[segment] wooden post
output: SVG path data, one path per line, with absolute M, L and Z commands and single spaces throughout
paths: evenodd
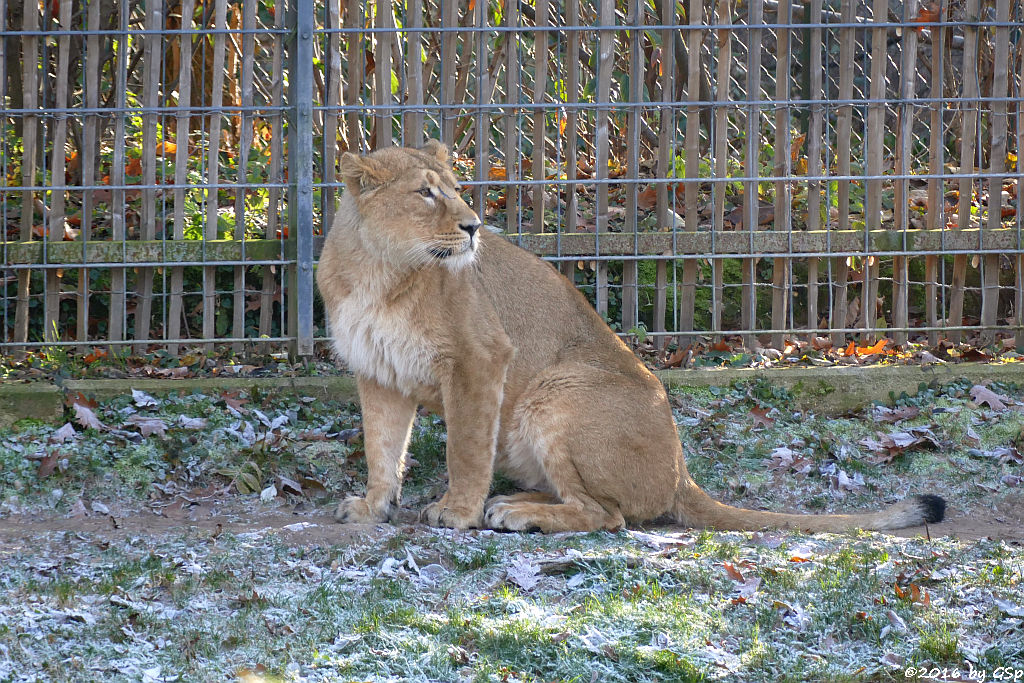
M 967 0 L 965 12 L 969 22 L 964 24 L 963 81 L 961 115 L 960 173 L 972 173 L 975 167 L 976 141 L 980 104 L 976 99 L 980 96 L 978 65 L 978 27 L 971 23 L 980 19 L 980 0 Z M 965 253 L 954 256 L 949 309 L 948 324 L 955 327 L 962 325 L 968 258 Z M 957 229 L 962 230 L 970 227 L 971 208 L 973 201 L 974 183 L 971 177 L 964 175 L 958 180 L 959 198 Z M 961 330 L 950 330 L 948 337 L 954 343 L 960 343 L 962 336 Z
M 213 71 L 211 93 L 211 104 L 212 112 L 209 118 L 207 158 L 207 181 L 210 186 L 207 191 L 206 220 L 203 238 L 208 242 L 218 238 L 218 222 L 219 158 L 222 117 L 220 110 L 223 103 L 225 48 L 225 33 L 217 33 L 214 38 Z M 217 268 L 213 266 L 203 266 L 203 314 L 202 333 L 204 338 L 210 340 L 216 336 L 216 310 L 217 306 L 216 277 Z M 213 28 L 227 28 L 226 12 L 227 0 L 215 0 L 215 4 Z M 213 343 L 207 343 L 204 348 L 210 353 L 213 349 Z
M 822 181 L 814 179 L 827 173 L 828 169 L 822 163 L 822 145 L 824 133 L 824 105 L 814 103 L 810 108 L 807 132 L 807 143 L 808 207 L 807 230 L 812 231 L 822 230 Z M 812 100 L 822 99 L 823 89 L 822 42 L 823 32 L 820 27 L 810 28 L 806 40 L 808 59 L 807 63 L 809 92 L 807 97 Z M 807 324 L 811 341 L 816 336 L 814 330 L 818 329 L 819 313 L 818 303 L 819 291 L 819 259 L 812 257 L 808 259 Z M 808 23 L 816 24 L 822 21 L 822 0 L 811 0 L 809 16 L 805 18 Z
M 987 209 L 988 213 L 988 228 L 993 231 L 1001 227 L 1002 217 L 1002 180 L 1006 169 L 1008 117 L 1008 107 L 1005 101 L 994 100 L 991 104 L 991 114 L 989 123 L 990 137 L 990 163 L 988 184 L 989 196 Z M 984 328 L 981 337 L 984 346 L 995 341 L 994 327 L 997 323 L 999 296 L 999 254 L 993 254 L 982 257 L 982 302 L 981 323 Z M 1009 96 L 1009 49 L 1010 43 L 1009 28 L 1004 25 L 995 27 L 993 41 L 994 53 L 993 96 L 998 98 Z M 1006 24 L 1010 19 L 1009 0 L 996 0 L 996 22 Z M 983 241 L 982 247 L 992 248 Z M 1018 155 L 1024 150 L 1018 149 Z
M 844 25 L 839 31 L 840 48 L 839 71 L 839 99 L 848 103 L 853 97 L 854 54 L 855 36 L 852 24 L 855 16 L 853 0 L 844 0 L 841 7 L 841 21 Z M 849 269 L 848 257 L 835 258 L 833 265 L 833 289 L 830 325 L 833 330 L 847 327 L 847 288 Z M 839 176 L 851 176 L 852 104 L 839 105 L 837 113 L 837 147 L 836 160 Z M 850 179 L 838 180 L 837 194 L 838 212 L 838 230 L 843 231 L 850 230 Z M 833 331 L 831 336 L 834 347 L 845 346 L 846 333 Z
M 732 58 L 731 0 L 718 0 L 717 23 L 726 26 L 717 30 L 718 56 L 716 68 L 716 104 L 714 118 L 715 128 L 713 147 L 714 167 L 714 178 L 719 179 L 727 178 L 729 173 L 727 161 L 728 155 L 728 144 L 729 112 L 727 104 L 730 99 L 730 86 Z M 715 331 L 722 331 L 722 314 L 724 306 L 724 272 L 722 259 L 711 258 L 713 282 L 711 328 Z M 713 187 L 714 203 L 712 225 L 714 230 L 724 229 L 725 204 L 727 184 L 720 182 Z
M 690 104 L 686 110 L 685 139 L 684 232 L 695 233 L 698 227 L 698 200 L 700 159 L 700 105 Z M 703 23 L 703 0 L 690 0 L 688 11 L 689 29 L 685 32 L 688 50 L 687 79 L 687 99 L 691 104 L 701 100 L 700 83 L 702 76 L 701 62 L 702 54 L 703 32 L 700 28 Z M 698 261 L 691 258 L 683 261 L 682 285 L 679 294 L 679 330 L 694 331 Z M 680 344 L 691 344 L 694 338 L 691 334 L 681 338 Z
M 773 170 L 774 175 L 787 179 L 775 182 L 774 227 L 776 231 L 792 232 L 792 193 L 789 179 L 792 170 L 791 155 L 791 123 L 790 104 L 777 104 L 775 110 L 775 132 Z M 776 331 L 788 327 L 789 279 L 788 275 L 791 268 L 791 259 L 776 257 L 773 261 L 772 301 L 772 326 Z M 787 102 L 790 98 L 790 82 L 791 38 L 790 29 L 778 28 L 775 77 L 776 81 L 775 95 L 778 102 Z M 779 0 L 777 17 L 780 23 L 792 23 L 791 0 Z M 779 331 L 772 335 L 772 347 L 780 350 L 784 348 L 785 335 Z
M 901 45 L 901 78 L 900 91 L 903 101 L 899 108 L 899 125 L 895 155 L 897 172 L 905 177 L 910 168 L 911 143 L 916 109 L 913 104 L 917 57 L 917 31 L 909 30 L 904 33 Z M 898 329 L 909 327 L 909 260 L 907 256 L 897 255 L 893 257 L 893 327 L 898 328 L 893 334 L 895 345 L 902 346 L 908 342 L 908 334 Z M 909 180 L 904 177 L 897 180 L 894 195 L 894 216 L 896 229 L 902 232 L 904 237 L 900 242 L 901 248 L 905 248 L 905 235 L 909 227 L 908 205 L 909 197 Z M 917 0 L 904 0 L 904 21 L 909 25 L 917 15 Z M 941 131 L 933 130 L 931 135 L 941 135 Z

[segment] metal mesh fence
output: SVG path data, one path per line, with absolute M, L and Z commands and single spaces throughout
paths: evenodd
M 3 348 L 10 352 L 40 344 L 168 346 L 227 343 L 237 347 L 288 342 L 308 354 L 325 328 L 311 286 L 315 255 L 343 187 L 335 178 L 340 153 L 440 138 L 452 146 L 470 204 L 512 240 L 559 265 L 619 332 L 642 331 L 657 338 L 738 335 L 747 343 L 780 346 L 790 337 L 937 342 L 939 337 L 1019 344 L 1024 288 L 1017 155 L 1024 137 L 1024 7 L 1010 0 L 807 0 L 696 0 L 498 1 L 320 2 L 55 0 L 49 3 L 0 1 L 6 23 L 0 42 L 3 252 Z

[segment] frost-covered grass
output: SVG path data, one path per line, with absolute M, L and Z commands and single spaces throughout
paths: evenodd
M 897 537 L 879 534 L 807 535 L 793 532 L 721 533 L 659 527 L 598 533 L 549 535 L 437 530 L 414 523 L 416 509 L 443 490 L 443 424 L 428 415 L 417 420 L 402 523 L 346 529 L 329 521 L 332 501 L 365 481 L 355 407 L 286 397 L 194 396 L 122 398 L 91 409 L 106 429 L 66 429 L 26 421 L 0 434 L 0 681 L 319 680 L 485 681 L 904 680 L 909 667 L 987 671 L 987 679 L 1024 668 L 1024 550 L 1014 540 Z M 908 402 L 918 413 L 891 425 L 881 411 L 838 419 L 792 414 L 786 393 L 752 385 L 673 397 L 692 472 L 715 496 L 740 505 L 808 511 L 867 508 L 915 492 L 940 492 L 962 511 L 1019 496 L 1022 465 L 1013 455 L 1024 424 L 1014 387 L 994 387 L 1010 402 L 1001 411 L 969 402 L 969 386 L 945 386 Z M 911 433 L 916 426 L 934 437 L 880 464 L 870 439 Z M 142 436 L 141 418 L 163 421 L 165 428 Z M 255 487 L 243 483 L 242 470 L 256 478 Z

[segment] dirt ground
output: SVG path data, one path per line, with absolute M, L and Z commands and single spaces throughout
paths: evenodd
M 69 533 L 85 534 L 110 541 L 140 536 L 147 537 L 186 533 L 213 536 L 226 532 L 238 534 L 270 529 L 276 531 L 283 542 L 292 546 L 340 545 L 400 529 L 408 534 L 429 529 L 417 521 L 415 510 L 403 509 L 393 525 L 339 524 L 333 520 L 331 505 L 319 507 L 258 506 L 254 509 L 243 501 L 228 498 L 213 505 L 199 505 L 170 514 L 156 514 L 144 509 L 104 515 L 94 514 L 73 518 L 57 515 L 13 515 L 0 519 L 0 541 L 5 545 L 37 539 L 42 535 Z M 986 538 L 1024 545 L 1024 491 L 1008 493 L 991 505 L 977 505 L 963 511 L 953 506 L 947 508 L 947 518 L 941 523 L 892 531 L 892 535 L 907 538 L 923 537 L 935 539 L 945 537 L 967 540 Z M 651 525 L 645 530 L 680 531 L 678 527 Z

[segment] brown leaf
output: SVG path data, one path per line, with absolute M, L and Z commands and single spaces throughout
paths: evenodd
M 740 571 L 736 569 L 734 565 L 728 562 L 724 562 L 723 566 L 729 576 L 736 581 L 743 583 L 745 579 Z
M 651 185 L 639 193 L 637 197 L 638 207 L 643 210 L 649 210 L 653 208 L 657 205 L 657 186 Z
M 970 391 L 971 398 L 976 404 L 981 405 L 987 403 L 992 410 L 1005 410 L 1007 405 L 1003 402 L 1009 400 L 1007 397 L 997 394 L 988 388 L 982 385 L 974 385 Z
M 751 409 L 750 414 L 754 421 L 754 428 L 760 427 L 773 427 L 775 420 L 767 416 L 771 408 L 758 408 L 756 407 Z
M 36 473 L 38 479 L 42 479 L 52 474 L 56 467 L 58 459 L 58 452 L 51 452 L 41 459 Z

